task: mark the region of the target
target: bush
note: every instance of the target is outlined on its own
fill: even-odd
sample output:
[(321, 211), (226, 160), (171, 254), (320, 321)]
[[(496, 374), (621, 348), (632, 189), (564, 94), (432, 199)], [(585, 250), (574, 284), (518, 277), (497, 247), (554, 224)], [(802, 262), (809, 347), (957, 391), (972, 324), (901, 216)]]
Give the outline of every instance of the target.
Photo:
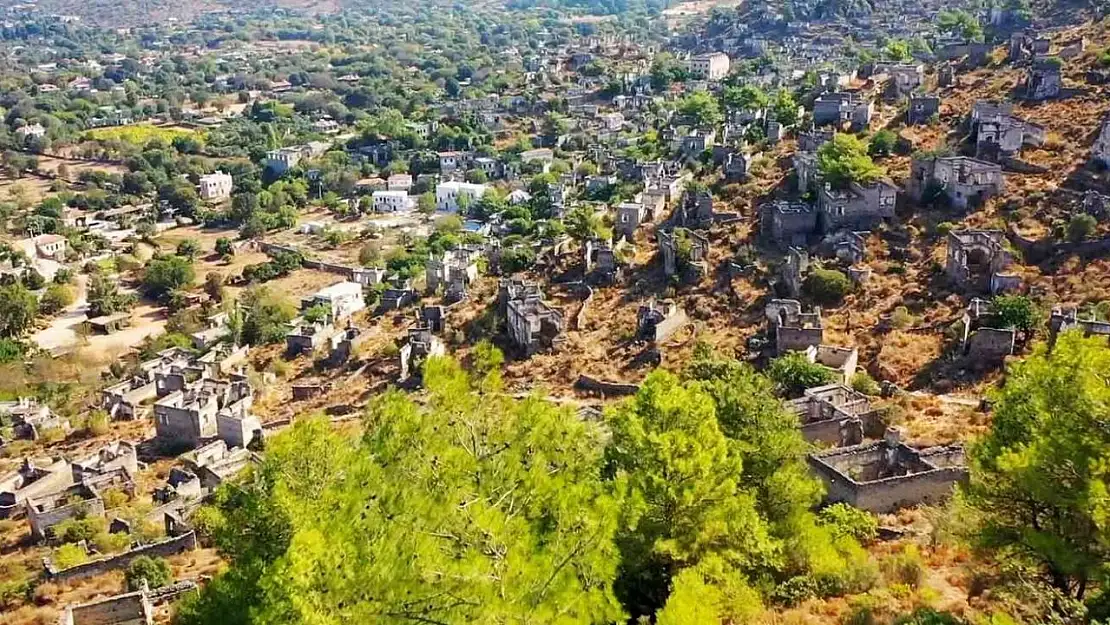
[(53, 315), (63, 310), (75, 301), (75, 297), (71, 288), (63, 284), (59, 284), (55, 283), (50, 285), (45, 291), (39, 301), (39, 311), (44, 314), (49, 315)]
[(844, 273), (837, 270), (818, 268), (811, 271), (803, 283), (803, 290), (811, 298), (820, 304), (833, 305), (840, 303), (851, 289), (851, 283), (849, 279)]
[(837, 503), (822, 509), (819, 513), (819, 517), (822, 523), (831, 529), (833, 533), (839, 537), (846, 536), (861, 542), (867, 542), (873, 540), (877, 534), (878, 524), (876, 517), (866, 511), (858, 509), (843, 503)]
[(794, 352), (775, 359), (767, 370), (767, 375), (776, 385), (779, 392), (788, 397), (796, 397), (801, 395), (806, 389), (827, 384), (833, 380), (833, 371), (821, 365), (809, 362), (804, 354)]
[(52, 560), (54, 565), (59, 569), (66, 569), (83, 563), (90, 560), (86, 549), (75, 544), (65, 544), (60, 547), (54, 552)]
[(900, 553), (890, 556), (881, 562), (881, 567), (884, 575), (889, 583), (900, 583), (915, 589), (919, 586), (923, 578), (925, 566), (917, 546), (913, 544), (907, 544)]
[(103, 410), (93, 410), (88, 416), (85, 422), (84, 430), (90, 435), (95, 436), (100, 436), (108, 433), (110, 419), (108, 414)]
[(164, 558), (153, 558), (146, 556), (139, 556), (132, 561), (125, 572), (125, 578), (128, 588), (133, 591), (140, 589), (144, 580), (150, 589), (164, 587), (173, 581), (172, 569)]
[(851, 378), (851, 385), (854, 390), (865, 395), (875, 396), (881, 394), (881, 388), (878, 382), (873, 379), (866, 371), (859, 371)]
[(1067, 236), (1070, 241), (1075, 242), (1079, 242), (1088, 238), (1094, 233), (1097, 226), (1097, 220), (1092, 216), (1088, 214), (1076, 214), (1070, 220), (1067, 227)]
[(915, 322), (915, 318), (909, 312), (905, 306), (897, 306), (891, 314), (891, 325), (897, 329), (904, 329), (912, 326)]
[(937, 235), (943, 237), (947, 237), (957, 226), (951, 222), (940, 222), (936, 227), (935, 231)]
[(894, 150), (897, 143), (897, 136), (890, 130), (884, 129), (877, 132), (870, 141), (868, 151), (871, 156), (889, 156)]
[(806, 600), (819, 596), (819, 582), (810, 575), (802, 575), (793, 577), (775, 587), (771, 594), (770, 599), (774, 604), (786, 607), (794, 607)]

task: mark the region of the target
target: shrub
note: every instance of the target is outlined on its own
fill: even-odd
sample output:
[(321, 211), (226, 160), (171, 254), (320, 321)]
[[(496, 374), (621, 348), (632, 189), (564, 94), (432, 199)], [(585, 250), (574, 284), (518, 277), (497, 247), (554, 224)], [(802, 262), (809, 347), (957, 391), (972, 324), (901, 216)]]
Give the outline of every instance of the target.
[(128, 588), (133, 591), (140, 589), (144, 580), (150, 589), (167, 586), (173, 580), (173, 573), (167, 561), (162, 558), (153, 558), (146, 556), (139, 556), (132, 561), (125, 572), (125, 578)]
[(868, 150), (869, 154), (873, 156), (886, 156), (891, 154), (895, 148), (897, 141), (897, 136), (891, 130), (883, 129), (876, 133), (871, 139)]
[(1035, 305), (1029, 297), (1017, 295), (995, 297), (992, 303), (993, 312), (992, 318), (999, 327), (1015, 329), (1027, 333), (1033, 331), (1040, 323), (1039, 314)]
[(64, 284), (59, 284), (55, 283), (48, 286), (39, 301), (39, 311), (44, 314), (48, 315), (52, 315), (60, 312), (73, 303), (75, 299), (72, 289)]
[(59, 569), (66, 569), (83, 563), (88, 561), (89, 557), (86, 549), (75, 544), (64, 544), (55, 551), (52, 559), (55, 566)]
[(894, 328), (899, 329), (904, 329), (912, 326), (915, 322), (915, 318), (909, 312), (905, 306), (898, 306), (892, 311), (891, 318), (891, 323)]
[(957, 226), (951, 222), (940, 222), (936, 227), (935, 231), (938, 236), (945, 237), (953, 231)]
[(821, 304), (834, 305), (840, 303), (851, 289), (851, 283), (848, 277), (839, 270), (818, 268), (811, 271), (804, 281), (803, 290), (809, 297)]
[(84, 429), (90, 436), (100, 436), (108, 433), (109, 429), (109, 415), (103, 410), (93, 410), (88, 416), (84, 425)]
[(775, 384), (780, 393), (789, 397), (799, 396), (806, 389), (830, 383), (834, 377), (831, 370), (821, 365), (809, 362), (805, 355), (800, 353), (790, 353), (774, 360), (767, 370), (767, 375)]
[(1077, 242), (1087, 239), (1094, 233), (1097, 226), (1097, 220), (1092, 216), (1088, 214), (1077, 214), (1072, 217), (1067, 226), (1067, 236), (1070, 241)]
[(872, 396), (881, 394), (881, 387), (866, 371), (859, 371), (851, 378), (851, 385), (854, 390), (865, 395), (870, 395)]
[(822, 509), (819, 513), (819, 517), (822, 523), (831, 529), (836, 536), (847, 536), (859, 541), (864, 542), (873, 540), (877, 533), (878, 523), (876, 518), (866, 511), (858, 509), (843, 503), (837, 503)]
[(793, 577), (780, 584), (772, 591), (770, 599), (773, 603), (785, 607), (793, 607), (808, 599), (819, 597), (819, 585), (817, 580), (807, 574)]
[(68, 519), (55, 525), (52, 530), (56, 538), (65, 543), (77, 543), (83, 541), (91, 541), (97, 534), (106, 530), (106, 521), (101, 517), (92, 517), (82, 519), (74, 518)]
[(889, 583), (900, 583), (916, 589), (923, 579), (925, 566), (921, 555), (916, 545), (912, 544), (907, 544), (900, 553), (891, 556), (882, 561), (881, 565), (883, 573)]

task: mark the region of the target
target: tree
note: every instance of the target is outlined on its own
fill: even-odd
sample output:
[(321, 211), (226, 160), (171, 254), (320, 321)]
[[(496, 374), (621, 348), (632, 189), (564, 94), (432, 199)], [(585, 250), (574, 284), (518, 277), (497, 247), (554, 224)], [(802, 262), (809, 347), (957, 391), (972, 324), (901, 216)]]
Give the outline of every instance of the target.
[(118, 287), (118, 282), (102, 274), (98, 273), (92, 275), (88, 289), (87, 299), (90, 317), (95, 317), (113, 314), (127, 310), (135, 304), (135, 296), (128, 294), (120, 294)]
[(771, 565), (775, 553), (766, 525), (757, 512), (753, 494), (742, 485), (743, 464), (737, 451), (718, 426), (712, 399), (700, 389), (684, 385), (671, 374), (659, 370), (648, 377), (635, 397), (621, 406), (608, 419), (613, 439), (607, 451), (609, 471), (622, 478), (628, 489), (626, 515), (620, 526), (628, 528), (619, 538), (623, 561), (616, 589), (634, 617), (652, 614), (665, 605), (673, 578), (713, 556), (721, 559), (722, 566), (736, 572)]
[(224, 237), (220, 237), (215, 241), (214, 248), (216, 253), (222, 257), (229, 257), (234, 255), (234, 248), (230, 239)]
[(897, 135), (893, 132), (887, 129), (882, 129), (876, 133), (871, 139), (868, 146), (868, 153), (872, 156), (889, 156), (895, 149), (897, 142)]
[(417, 203), (418, 212), (426, 216), (434, 214), (437, 208), (436, 197), (434, 193), (428, 192), (418, 196)]
[(992, 302), (992, 323), (1003, 328), (1012, 328), (1028, 336), (1034, 331), (1040, 322), (1040, 316), (1035, 304), (1029, 297), (1021, 295), (996, 296)]
[(942, 10), (937, 15), (936, 21), (939, 32), (956, 37), (961, 37), (972, 42), (984, 42), (984, 31), (976, 17), (962, 10)]
[(163, 297), (171, 292), (191, 285), (195, 279), (195, 272), (192, 262), (184, 257), (176, 255), (153, 259), (148, 263), (143, 280), (144, 288), (155, 297)]
[(805, 355), (799, 352), (793, 352), (776, 358), (767, 369), (767, 376), (775, 383), (781, 394), (791, 398), (801, 396), (806, 389), (824, 385), (833, 381), (833, 374), (831, 370), (819, 364), (810, 362)]
[(169, 563), (163, 558), (142, 555), (132, 560), (125, 571), (125, 580), (129, 590), (136, 591), (140, 589), (144, 583), (151, 589), (160, 588), (169, 584), (173, 581), (173, 573)]
[(599, 238), (606, 239), (611, 236), (602, 219), (590, 206), (580, 205), (571, 210), (565, 218), (566, 231), (573, 238), (581, 242), (585, 241), (591, 238)]
[(53, 315), (63, 310), (74, 302), (75, 298), (74, 294), (71, 288), (63, 284), (51, 284), (44, 292), (39, 302), (39, 311), (44, 314), (49, 315)]
[(292, 429), (268, 441), (266, 457), (244, 482), (220, 488), (215, 498), (216, 517), (207, 511), (203, 518), (231, 566), (178, 608), (178, 625), (349, 622), (390, 624), (523, 622), (600, 623), (624, 620), (611, 588), (618, 561), (613, 539), (620, 503), (600, 476), (601, 430), (575, 418), (573, 412), (535, 398), (522, 400), (475, 390), (475, 384), (454, 361), (432, 357), (424, 367), (428, 399), (419, 403), (396, 391), (378, 397), (364, 415), (364, 436), (349, 437), (336, 433), (323, 418), (298, 419)]
[(770, 97), (761, 88), (751, 85), (745, 85), (741, 87), (728, 86), (724, 89), (722, 95), (722, 102), (726, 108), (736, 110), (756, 110), (765, 108), (769, 106), (771, 102)]
[(178, 243), (176, 250), (176, 255), (186, 258), (191, 261), (195, 259), (200, 253), (200, 244), (194, 239), (184, 239)]
[(833, 269), (815, 268), (809, 272), (804, 281), (802, 287), (804, 293), (818, 303), (826, 305), (838, 305), (851, 290), (851, 281), (843, 272)]
[(825, 181), (838, 188), (844, 188), (853, 182), (863, 185), (874, 183), (885, 174), (884, 170), (875, 164), (869, 156), (867, 146), (856, 136), (844, 133), (838, 133), (829, 141), (823, 144), (818, 150), (818, 168)]
[(34, 294), (21, 284), (13, 284), (6, 286), (0, 287), (0, 337), (9, 338), (19, 338), (33, 323), (38, 310), (38, 303)]
[(785, 126), (792, 126), (798, 123), (798, 105), (792, 94), (787, 89), (781, 89), (777, 94), (773, 106), (774, 119)]
[(913, 56), (910, 43), (904, 40), (898, 40), (896, 39), (889, 42), (883, 49), (884, 56), (891, 61), (902, 63), (908, 62), (913, 60)]
[(717, 100), (705, 92), (695, 92), (682, 99), (678, 105), (678, 112), (689, 119), (691, 125), (702, 127), (710, 127), (718, 125), (723, 119)]
[(1110, 396), (1110, 350), (1100, 337), (1084, 338), (1081, 332), (1062, 332), (1051, 351), (1041, 344), (1029, 358), (1010, 367), (1005, 385), (993, 395), (992, 429), (970, 450), (970, 480), (965, 490), (966, 501), (974, 512), (973, 536), (977, 546), (1001, 560), (1022, 566), (1068, 597), (1083, 601), (1092, 582), (1105, 582), (1105, 563), (1110, 560), (1110, 526), (1106, 525), (1110, 504), (1106, 494), (1110, 483), (1110, 431), (1105, 427)]

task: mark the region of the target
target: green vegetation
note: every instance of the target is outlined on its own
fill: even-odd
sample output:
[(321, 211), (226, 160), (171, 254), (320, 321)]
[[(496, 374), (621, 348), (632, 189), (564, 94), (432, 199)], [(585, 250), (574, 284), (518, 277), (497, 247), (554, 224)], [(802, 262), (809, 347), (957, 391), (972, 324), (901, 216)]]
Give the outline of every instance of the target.
[(1040, 345), (1029, 358), (1010, 367), (1006, 384), (991, 397), (994, 403), (991, 431), (974, 446), (970, 457), (972, 473), (965, 497), (972, 513), (972, 540), (980, 549), (1038, 579), (1065, 597), (1082, 602), (1089, 598), (1088, 591), (1106, 581), (1106, 563), (1110, 558), (1106, 519), (1110, 435), (1103, 426), (1110, 395), (1107, 374), (1110, 369), (1110, 351), (1102, 338), (1084, 338), (1081, 332), (1066, 332), (1059, 336), (1052, 352)]
[(803, 283), (803, 292), (815, 301), (824, 305), (838, 305), (851, 290), (852, 286), (850, 279), (842, 272), (835, 269), (815, 268), (808, 273)]
[(822, 365), (810, 362), (803, 353), (794, 352), (776, 358), (767, 369), (767, 375), (775, 384), (780, 394), (789, 397), (798, 397), (807, 389), (827, 384), (833, 381), (834, 376), (832, 370)]
[(818, 168), (824, 179), (835, 187), (843, 188), (854, 182), (862, 185), (871, 184), (885, 175), (885, 171), (874, 163), (868, 154), (868, 145), (853, 135), (839, 132), (832, 140), (822, 145), (818, 150)]
[(203, 141), (204, 135), (184, 128), (168, 127), (160, 127), (149, 124), (133, 124), (135, 125), (93, 129), (85, 133), (86, 138), (93, 141), (111, 141), (124, 143), (136, 146), (146, 146), (152, 142), (166, 144), (172, 144), (176, 139), (185, 138)]
[(18, 338), (31, 327), (38, 310), (38, 300), (28, 289), (19, 283), (7, 286), (0, 287), (0, 337), (7, 338)]
[(983, 29), (976, 17), (962, 10), (941, 10), (937, 16), (937, 26), (940, 31), (951, 36), (960, 37), (972, 42), (981, 42), (985, 39)]
[(145, 583), (150, 590), (162, 587), (173, 582), (173, 574), (169, 563), (164, 559), (159, 557), (139, 556), (130, 563), (124, 573), (125, 581), (129, 590), (138, 590)]

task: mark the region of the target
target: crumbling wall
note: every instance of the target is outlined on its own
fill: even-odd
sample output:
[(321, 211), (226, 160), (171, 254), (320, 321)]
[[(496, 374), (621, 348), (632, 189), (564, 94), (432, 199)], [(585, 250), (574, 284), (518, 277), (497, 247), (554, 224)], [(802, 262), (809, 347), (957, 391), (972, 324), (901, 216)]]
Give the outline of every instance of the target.
[(639, 392), (639, 385), (626, 383), (605, 381), (601, 380), (585, 375), (580, 375), (575, 384), (576, 387), (587, 392), (591, 392), (610, 397), (633, 395)]
[(195, 532), (190, 531), (182, 535), (133, 549), (124, 553), (87, 562), (62, 570), (57, 570), (49, 560), (44, 561), (45, 576), (47, 580), (55, 582), (62, 582), (100, 575), (107, 572), (125, 568), (136, 558), (141, 556), (156, 557), (167, 557), (195, 549), (197, 545), (197, 538)]
[(810, 466), (825, 482), (827, 491), (826, 498), (831, 503), (843, 502), (857, 508), (878, 514), (889, 513), (901, 508), (923, 504), (930, 505), (942, 502), (950, 496), (956, 484), (967, 479), (967, 469), (954, 467), (943, 468), (905, 476), (894, 477), (861, 484), (846, 479), (819, 463), (811, 461)]

